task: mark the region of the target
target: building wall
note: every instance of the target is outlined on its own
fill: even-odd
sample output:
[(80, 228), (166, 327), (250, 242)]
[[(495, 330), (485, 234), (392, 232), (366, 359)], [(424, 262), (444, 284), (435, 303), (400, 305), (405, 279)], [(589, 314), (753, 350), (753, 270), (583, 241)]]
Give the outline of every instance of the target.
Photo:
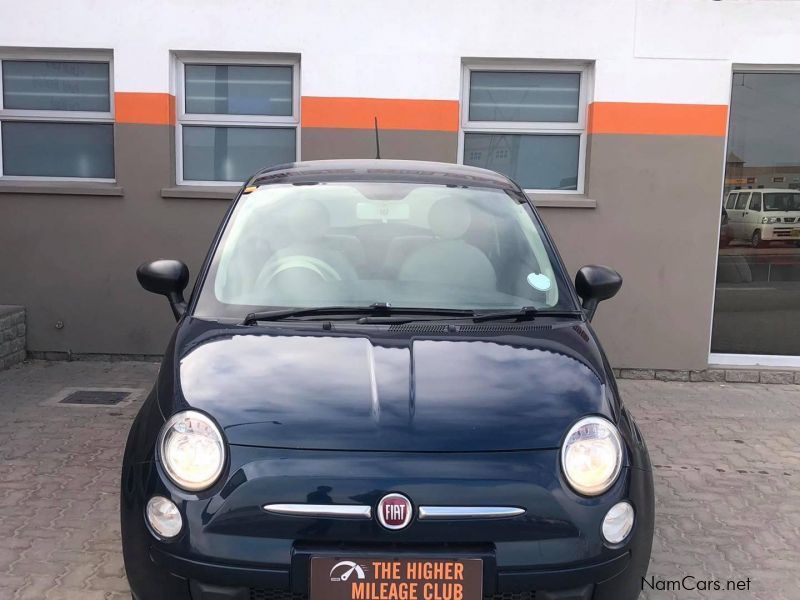
[(373, 116), (379, 117), (383, 157), (458, 161), (462, 64), (465, 59), (574, 60), (592, 64), (585, 194), (535, 198), (572, 273), (584, 263), (601, 262), (618, 268), (626, 282), (618, 298), (601, 307), (595, 323), (616, 367), (703, 368), (708, 360), (727, 115), (732, 64), (800, 64), (800, 5), (793, 1), (664, 2), (653, 0), (505, 0), (491, 3), (469, 0), (387, 2), (306, 0), (293, 2), (238, 0), (73, 1), (31, 0), (2, 11), (0, 46), (7, 48), (103, 48), (113, 52), (116, 186), (44, 185), (0, 181), (0, 302), (27, 306), (29, 350), (148, 354), (161, 352), (173, 324), (165, 301), (138, 289), (133, 271), (141, 261), (159, 257), (180, 257), (196, 272), (227, 203), (225, 190), (217, 193), (175, 188), (175, 80), (172, 53), (189, 51), (292, 54), (300, 57), (301, 155), (303, 159), (374, 156)]

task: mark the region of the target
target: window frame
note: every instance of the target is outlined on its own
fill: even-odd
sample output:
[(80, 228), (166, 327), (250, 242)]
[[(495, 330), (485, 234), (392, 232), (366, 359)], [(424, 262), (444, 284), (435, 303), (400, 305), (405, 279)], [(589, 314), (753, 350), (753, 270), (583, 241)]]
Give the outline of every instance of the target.
[[(183, 178), (183, 126), (215, 126), (261, 128), (295, 128), (295, 160), (300, 160), (300, 57), (293, 55), (280, 55), (276, 54), (244, 56), (221, 53), (175, 53), (173, 57), (175, 80), (176, 112), (175, 134), (176, 154), (176, 164), (175, 177), (176, 185), (224, 187), (238, 186), (245, 182), (205, 180), (188, 180)], [(292, 66), (292, 114), (288, 116), (212, 114), (187, 113), (185, 109), (185, 65), (264, 66)]]
[[(3, 166), (2, 122), (26, 122), (107, 124), (115, 126), (114, 70), (113, 54), (109, 51), (98, 50), (61, 51), (41, 49), (26, 49), (24, 50), (0, 50), (0, 181), (112, 183), (116, 183), (116, 166), (115, 159), (116, 149), (112, 142), (112, 160), (114, 164), (114, 178), (104, 178), (72, 177), (39, 175), (33, 176), (9, 175), (4, 173)], [(6, 61), (17, 61), (40, 62), (45, 61), (68, 62), (93, 62), (107, 63), (109, 70), (109, 112), (26, 109), (5, 109), (3, 103), (3, 90), (2, 63)], [(115, 131), (113, 137), (115, 142)]]
[[(523, 191), (529, 194), (580, 195), (585, 194), (585, 180), (588, 128), (588, 107), (591, 101), (590, 92), (592, 85), (592, 72), (590, 63), (579, 61), (522, 61), (469, 59), (463, 61), (461, 79), (460, 124), (458, 135), (458, 164), (464, 164), (465, 134), (472, 133), (562, 135), (579, 135), (578, 164), (576, 189), (567, 190), (527, 188)], [(469, 108), (471, 73), (476, 72), (541, 72), (576, 73), (580, 75), (577, 122), (470, 121), (469, 116)]]

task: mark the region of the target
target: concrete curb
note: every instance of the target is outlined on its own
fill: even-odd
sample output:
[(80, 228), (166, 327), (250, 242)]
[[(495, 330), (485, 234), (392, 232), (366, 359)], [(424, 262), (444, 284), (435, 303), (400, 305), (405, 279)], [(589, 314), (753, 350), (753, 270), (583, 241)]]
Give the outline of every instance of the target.
[(618, 379), (639, 380), (655, 380), (677, 382), (716, 382), (739, 383), (782, 384), (800, 384), (800, 369), (733, 368), (712, 367), (704, 370), (668, 370), (646, 369), (613, 369), (614, 374)]
[(163, 359), (163, 355), (140, 354), (119, 354), (97, 353), (76, 353), (60, 351), (28, 351), (27, 358), (33, 360), (56, 361), (64, 361), (68, 362), (77, 361), (112, 362), (161, 362)]

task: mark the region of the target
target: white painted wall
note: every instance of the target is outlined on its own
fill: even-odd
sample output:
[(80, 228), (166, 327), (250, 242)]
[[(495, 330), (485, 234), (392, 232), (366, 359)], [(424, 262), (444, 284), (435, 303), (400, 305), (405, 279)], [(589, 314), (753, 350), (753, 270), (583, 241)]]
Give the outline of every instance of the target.
[(399, 2), (364, 0), (73, 0), (68, 2), (53, 0), (0, 0), (0, 47), (113, 48), (116, 91), (161, 92), (170, 91), (170, 51), (183, 50), (299, 53), (302, 57), (301, 94), (315, 96), (458, 99), (462, 57), (492, 57), (596, 60), (594, 100), (614, 101), (727, 104), (732, 63), (800, 63), (800, 2), (793, 0), (499, 0), (406, 0)]

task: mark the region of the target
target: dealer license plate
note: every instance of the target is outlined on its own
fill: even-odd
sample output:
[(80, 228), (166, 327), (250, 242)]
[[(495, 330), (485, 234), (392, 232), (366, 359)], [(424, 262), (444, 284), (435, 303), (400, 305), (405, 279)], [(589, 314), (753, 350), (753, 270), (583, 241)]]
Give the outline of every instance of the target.
[(311, 561), (310, 588), (310, 600), (481, 600), (483, 593), (482, 585), (483, 567), (481, 559), (409, 558), (313, 557)]

